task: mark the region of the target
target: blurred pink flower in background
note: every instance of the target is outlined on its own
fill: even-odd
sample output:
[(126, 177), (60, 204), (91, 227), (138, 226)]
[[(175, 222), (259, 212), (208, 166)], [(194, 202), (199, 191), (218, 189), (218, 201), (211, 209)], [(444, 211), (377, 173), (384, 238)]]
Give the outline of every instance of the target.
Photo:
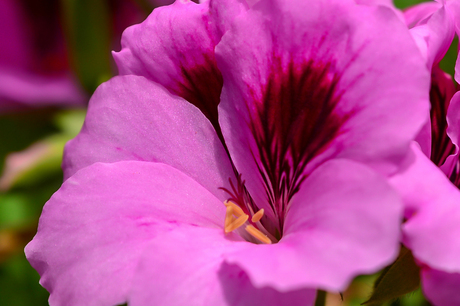
[(386, 8), (360, 5), (351, 0), (292, 1), (262, 0), (250, 8), (244, 1), (224, 0), (198, 3), (182, 1), (157, 9), (142, 23), (125, 30), (122, 41), (122, 50), (114, 55), (120, 74), (99, 87), (91, 99), (85, 124), (80, 134), (66, 146), (64, 162), (65, 183), (44, 207), (37, 234), (25, 250), (28, 259), (41, 276), (41, 284), (51, 293), (50, 305), (111, 305), (127, 302), (131, 305), (249, 305), (253, 304), (274, 305), (313, 304), (317, 288), (335, 291), (343, 290), (357, 274), (375, 272), (394, 260), (399, 250), (402, 202), (387, 182), (387, 177), (398, 172), (408, 159), (411, 143), (424, 123), (428, 109), (429, 74), (424, 60), (405, 26), (394, 13)]
[[(36, 1), (26, 0), (0, 0), (0, 40), (2, 44), (0, 51), (0, 113), (8, 112), (47, 106), (74, 107), (83, 107), (87, 104), (88, 96), (73, 71), (69, 50), (69, 42), (65, 40), (64, 26), (61, 19), (63, 15), (62, 3), (57, 0)], [(142, 21), (148, 15), (132, 0), (107, 0), (107, 6), (110, 15), (109, 26), (110, 33), (111, 50), (120, 50), (119, 41), (123, 30), (128, 26)], [(151, 1), (146, 4), (158, 5), (164, 4)], [(106, 57), (108, 58), (110, 49), (107, 49)]]
[(43, 2), (8, 0), (0, 0), (0, 39), (2, 43), (0, 50), (0, 112), (17, 110), (26, 107), (57, 105), (66, 106), (84, 106), (87, 99), (85, 94), (70, 71), (62, 30), (59, 19), (58, 1), (49, 1)]

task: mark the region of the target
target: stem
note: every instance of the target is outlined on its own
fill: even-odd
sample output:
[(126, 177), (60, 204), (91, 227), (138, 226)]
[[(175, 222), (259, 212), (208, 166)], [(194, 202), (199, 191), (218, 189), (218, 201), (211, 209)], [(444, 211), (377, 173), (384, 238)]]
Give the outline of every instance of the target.
[(316, 301), (315, 302), (315, 306), (325, 306), (326, 304), (326, 291), (320, 290), (318, 290), (317, 293)]

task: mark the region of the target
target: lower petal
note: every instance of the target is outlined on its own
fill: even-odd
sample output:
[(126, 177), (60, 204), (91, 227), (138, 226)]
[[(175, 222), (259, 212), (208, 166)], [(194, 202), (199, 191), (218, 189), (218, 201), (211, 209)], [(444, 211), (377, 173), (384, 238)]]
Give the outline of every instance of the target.
[(195, 181), (178, 170), (163, 164), (131, 161), (108, 164), (97, 163), (83, 169), (65, 181), (62, 186), (45, 205), (40, 221), (37, 234), (25, 249), (26, 257), (41, 276), (41, 283), (51, 294), (50, 305), (111, 305), (124, 303), (127, 299), (135, 269), (146, 245), (155, 237), (163, 233), (186, 225), (216, 228), (222, 231), (221, 220), (225, 214), (225, 206), (214, 196)]
[(391, 178), (391, 184), (399, 191), (403, 198), (405, 206), (405, 216), (407, 220), (403, 226), (403, 241), (406, 246), (411, 249), (416, 258), (432, 267), (450, 272), (460, 272), (460, 244), (458, 238), (460, 234), (460, 191), (452, 184), (441, 170), (437, 167), (414, 145), (413, 150), (415, 157), (414, 163), (404, 172)]
[(460, 273), (448, 273), (428, 268), (424, 268), (422, 271), (422, 285), (423, 291), (426, 297), (433, 303), (440, 306), (445, 305), (460, 305)]
[(253, 285), (245, 272), (237, 266), (224, 263), (223, 258), (227, 252), (246, 244), (249, 249), (261, 247), (244, 241), (238, 242), (232, 241), (226, 238), (222, 230), (209, 229), (192, 227), (184, 228), (169, 232), (153, 240), (145, 251), (135, 275), (129, 305), (249, 305), (312, 305), (315, 297), (315, 290), (309, 289), (303, 289), (287, 292), (281, 292), (269, 287), (259, 287)]
[(375, 272), (392, 261), (396, 257), (399, 247), (399, 230), (402, 206), (399, 197), (379, 174), (358, 163), (345, 160), (336, 160), (325, 163), (317, 169), (306, 179), (298, 193), (294, 196), (285, 222), (284, 235), (276, 245), (261, 245), (257, 248), (235, 252), (227, 256), (227, 261), (241, 266), (248, 274), (255, 286), (271, 286), (281, 291), (298, 289), (306, 286), (335, 291), (344, 290), (353, 277), (360, 274)]

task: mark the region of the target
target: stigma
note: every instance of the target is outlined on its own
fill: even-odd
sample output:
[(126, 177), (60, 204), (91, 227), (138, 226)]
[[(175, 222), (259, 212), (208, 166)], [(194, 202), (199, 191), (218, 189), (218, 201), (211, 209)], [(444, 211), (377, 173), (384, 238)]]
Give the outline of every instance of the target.
[[(244, 212), (238, 205), (230, 201), (225, 201), (224, 203), (226, 207), (226, 212), (224, 224), (224, 229), (225, 235), (238, 229), (248, 222), (250, 216)], [(272, 242), (269, 237), (262, 232), (254, 226), (260, 221), (264, 214), (264, 210), (260, 209), (257, 213), (253, 214), (251, 218), (251, 222), (255, 225), (249, 224), (245, 227), (245, 231), (259, 242), (265, 244), (271, 244)]]

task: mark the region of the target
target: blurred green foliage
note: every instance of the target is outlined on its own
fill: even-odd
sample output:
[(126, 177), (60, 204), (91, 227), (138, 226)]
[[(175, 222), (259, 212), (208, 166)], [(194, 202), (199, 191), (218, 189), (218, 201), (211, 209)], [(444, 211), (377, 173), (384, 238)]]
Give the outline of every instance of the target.
[[(36, 231), (38, 219), (44, 204), (60, 186), (62, 182), (62, 173), (60, 166), (62, 158), (62, 153), (65, 142), (74, 137), (80, 129), (85, 115), (84, 110), (60, 111), (54, 111), (48, 110), (39, 122), (24, 120), (28, 115), (14, 116), (0, 116), (0, 126), (7, 126), (13, 135), (2, 135), (8, 146), (2, 146), (2, 160), (5, 160), (7, 153), (20, 150), (27, 151), (32, 146), (39, 144), (49, 145), (51, 154), (46, 154), (34, 161), (26, 171), (18, 176), (12, 181), (7, 190), (0, 191), (0, 305), (47, 305), (48, 293), (38, 283), (39, 278), (37, 273), (26, 260), (23, 251), (24, 245), (31, 240)], [(3, 171), (8, 168), (2, 163)], [(17, 126), (17, 130), (11, 128)], [(0, 129), (3, 133), (6, 129)]]
[(64, 25), (72, 66), (81, 83), (89, 92), (93, 92), (100, 83), (107, 80), (111, 77), (111, 60), (110, 56), (111, 48), (111, 39), (112, 35), (110, 26), (109, 17), (108, 1), (104, 0), (62, 0)]
[(404, 9), (408, 7), (419, 3), (431, 1), (429, 0), (393, 0), (393, 2), (397, 8)]

